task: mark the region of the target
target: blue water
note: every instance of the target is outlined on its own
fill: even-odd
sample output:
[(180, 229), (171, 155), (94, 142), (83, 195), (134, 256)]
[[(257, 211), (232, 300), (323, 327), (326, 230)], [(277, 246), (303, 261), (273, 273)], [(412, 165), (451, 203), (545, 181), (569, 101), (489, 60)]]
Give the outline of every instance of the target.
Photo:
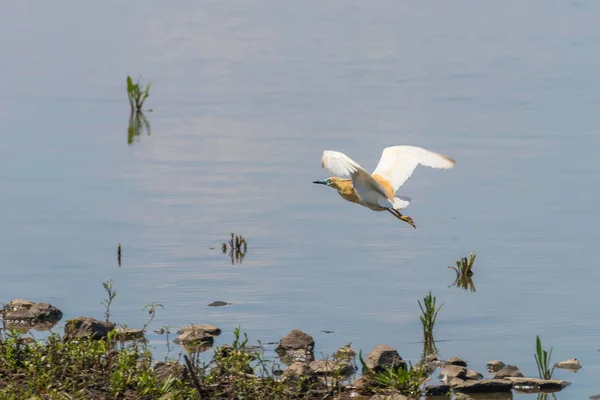
[[(557, 370), (555, 376), (573, 382), (557, 399), (585, 398), (600, 392), (599, 319), (595, 318), (600, 271), (597, 253), (600, 193), (598, 112), (600, 105), (600, 4), (590, 1), (553, 3), (537, 1), (407, 3), (393, 1), (357, 2), (250, 2), (239, 0), (224, 2), (106, 2), (95, 4), (71, 1), (6, 3), (0, 16), (0, 185), (0, 301), (22, 298), (53, 303), (65, 313), (63, 320), (83, 314), (103, 318), (104, 280), (113, 279), (118, 293), (111, 314), (115, 321), (139, 328), (148, 316), (142, 309), (148, 303), (164, 304), (150, 328), (210, 322), (224, 330), (217, 342), (231, 342), (233, 328), (240, 325), (252, 341), (275, 341), (295, 327), (314, 335), (317, 353), (329, 354), (347, 342), (367, 352), (378, 343), (391, 344), (405, 358), (416, 362), (422, 349), (418, 302), (430, 289), (443, 305), (434, 331), (442, 358), (458, 355), (480, 372), (491, 358), (519, 366), (528, 376), (537, 374), (533, 356), (536, 335), (553, 348), (555, 361), (577, 357), (585, 368), (576, 374)], [(341, 150), (369, 169), (374, 168), (384, 147), (399, 144), (419, 145), (455, 158), (458, 164), (451, 171), (418, 168), (399, 194), (414, 198), (406, 212), (418, 224), (416, 231), (390, 216), (343, 201), (333, 190), (310, 183), (328, 176), (319, 166), (323, 149)], [(124, 79), (128, 74), (153, 83), (147, 104), (152, 133), (127, 144), (128, 108)], [(455, 273), (445, 267), (475, 250), (474, 294), (451, 286)], [(233, 231), (247, 237), (249, 250), (242, 264), (233, 264), (219, 249)], [(165, 354), (164, 336), (150, 335), (158, 355)], [(116, 243), (123, 245), (122, 267), (116, 266)], [(213, 309), (205, 305), (219, 299), (233, 304)]]

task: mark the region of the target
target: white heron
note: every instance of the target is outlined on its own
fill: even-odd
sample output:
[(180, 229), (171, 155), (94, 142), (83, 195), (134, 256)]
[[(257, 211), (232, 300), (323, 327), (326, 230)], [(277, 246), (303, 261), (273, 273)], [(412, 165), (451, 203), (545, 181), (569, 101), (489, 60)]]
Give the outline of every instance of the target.
[[(348, 201), (356, 203), (376, 211), (388, 211), (393, 215), (416, 228), (413, 219), (399, 212), (410, 204), (411, 198), (402, 196), (396, 196), (396, 192), (409, 178), (418, 165), (446, 169), (454, 167), (455, 161), (448, 157), (420, 147), (410, 146), (392, 146), (384, 149), (379, 162), (373, 173), (370, 174), (356, 162), (343, 153), (337, 151), (327, 150), (323, 152), (321, 166), (335, 176), (312, 183), (325, 185), (336, 189), (341, 197)], [(350, 176), (351, 179), (343, 179), (338, 176)]]

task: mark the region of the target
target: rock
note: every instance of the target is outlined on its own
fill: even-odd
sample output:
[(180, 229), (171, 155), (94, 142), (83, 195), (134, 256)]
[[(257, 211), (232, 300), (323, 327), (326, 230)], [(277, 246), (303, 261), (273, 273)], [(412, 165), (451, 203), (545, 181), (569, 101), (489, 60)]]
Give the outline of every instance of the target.
[(512, 390), (512, 383), (505, 380), (497, 379), (493, 379), (491, 380), (473, 380), (467, 381), (461, 384), (454, 386), (453, 389), (455, 391), (467, 393), (483, 393), (504, 392), (508, 392)]
[(450, 385), (446, 385), (443, 384), (439, 385), (425, 386), (425, 392), (426, 396), (443, 396), (449, 393), (450, 389)]
[(296, 362), (294, 363), (293, 363), (287, 367), (283, 374), (284, 377), (292, 375), (303, 376), (308, 376), (315, 375), (314, 371), (310, 368), (308, 364), (300, 362)]
[(230, 305), (232, 304), (224, 301), (215, 301), (210, 303), (206, 306), (211, 307), (220, 307)]
[(116, 328), (117, 336), (118, 340), (125, 341), (135, 340), (139, 339), (144, 338), (144, 331), (140, 329), (126, 328)]
[(313, 351), (315, 342), (312, 336), (298, 329), (294, 329), (290, 332), (280, 340), (279, 344), (275, 350), (278, 354), (280, 353), (284, 353), (290, 350), (305, 350), (311, 352)]
[(314, 354), (307, 350), (299, 349), (297, 350), (289, 350), (281, 355), (280, 356), (282, 362), (287, 365), (290, 365), (296, 362), (300, 362), (307, 363), (314, 361)]
[(33, 325), (48, 321), (58, 321), (62, 318), (63, 314), (59, 309), (47, 303), (35, 303), (27, 300), (19, 299), (15, 299), (8, 303), (4, 308), (4, 320), (9, 324), (18, 324)]
[(524, 377), (523, 373), (518, 369), (518, 367), (511, 365), (506, 365), (498, 371), (494, 376), (494, 379), (503, 379), (509, 377)]
[(173, 340), (174, 343), (188, 346), (193, 345), (212, 344), (214, 340), (213, 335), (206, 332), (207, 331), (202, 330), (188, 329), (190, 330), (185, 330)]
[(483, 375), (469, 368), (466, 368), (466, 379), (469, 380), (479, 380), (483, 378)]
[(102, 321), (89, 317), (78, 317), (67, 321), (64, 327), (64, 341), (82, 338), (90, 338), (96, 340), (98, 340), (106, 337), (110, 331), (114, 330), (114, 325), (111, 323)]
[(487, 368), (489, 372), (496, 372), (503, 368), (505, 365), (502, 361), (498, 360), (492, 360), (487, 363)]
[(201, 342), (200, 344), (188, 344), (190, 345), (180, 344), (180, 345), (184, 350), (191, 354), (195, 354), (204, 352), (209, 350), (213, 348), (214, 343), (210, 342), (212, 343)]
[(371, 397), (370, 400), (410, 400), (409, 398), (403, 395), (399, 394), (385, 395), (379, 394)]
[(350, 361), (356, 354), (356, 352), (352, 349), (350, 344), (340, 348), (334, 353), (333, 357), (335, 360), (342, 361)]
[(467, 370), (466, 368), (462, 366), (453, 365), (449, 365), (445, 367), (444, 367), (440, 373), (440, 377), (444, 377), (445, 376), (449, 379), (457, 377), (463, 380), (465, 380), (467, 375)]
[(354, 371), (354, 369), (349, 363), (330, 360), (321, 359), (310, 362), (309, 366), (312, 371), (319, 376), (329, 376), (334, 375), (347, 376), (351, 375)]
[(544, 380), (536, 378), (522, 377), (507, 377), (506, 379), (512, 382), (515, 387), (525, 386), (528, 387), (533, 387), (540, 390), (559, 390), (569, 385), (570, 383), (566, 381), (562, 380)]
[(364, 376), (361, 376), (355, 380), (351, 383), (349, 389), (350, 389), (360, 394), (367, 394), (372, 393), (371, 388), (371, 383), (368, 377)]
[(157, 362), (154, 367), (154, 372), (157, 379), (161, 381), (166, 381), (170, 377), (178, 379), (182, 381), (186, 379), (187, 374), (186, 370), (184, 366), (176, 362)]
[(318, 378), (315, 372), (305, 363), (299, 362), (295, 362), (288, 366), (283, 373), (283, 378), (284, 382), (294, 381), (295, 382), (300, 382), (302, 385), (302, 390), (305, 391), (309, 389), (311, 385), (314, 385), (318, 383)]
[(460, 366), (467, 367), (467, 363), (463, 360), (457, 357), (452, 357), (446, 361), (446, 365), (455, 365)]
[(182, 334), (187, 331), (194, 330), (200, 330), (205, 332), (213, 336), (218, 336), (221, 334), (221, 330), (215, 326), (208, 324), (190, 324), (179, 329), (177, 332), (178, 335)]
[(578, 359), (574, 358), (559, 362), (555, 364), (555, 367), (564, 369), (575, 370), (582, 368)]
[[(452, 400), (513, 400), (513, 395), (512, 390), (508, 392), (482, 393), (468, 393), (456, 392)], [(444, 400), (443, 398), (439, 400)], [(434, 400), (433, 398), (430, 400)], [(445, 399), (448, 400), (448, 398)]]
[(452, 387), (463, 384), (465, 381), (463, 379), (456, 377), (455, 377), (450, 380), (449, 385)]
[(388, 369), (394, 368), (394, 369), (402, 367), (402, 368), (406, 369), (406, 362), (404, 361), (396, 350), (389, 346), (384, 344), (380, 344), (375, 347), (368, 355), (365, 361), (365, 363), (369, 369), (379, 372)]

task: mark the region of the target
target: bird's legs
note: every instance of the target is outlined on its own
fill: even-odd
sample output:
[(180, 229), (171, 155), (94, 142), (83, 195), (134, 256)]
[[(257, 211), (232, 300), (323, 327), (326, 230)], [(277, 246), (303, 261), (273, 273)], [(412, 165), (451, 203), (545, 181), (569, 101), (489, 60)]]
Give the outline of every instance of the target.
[(404, 215), (401, 214), (398, 210), (391, 208), (387, 208), (388, 211), (397, 218), (411, 225), (412, 227), (416, 229), (416, 225), (415, 225), (413, 220), (411, 217)]

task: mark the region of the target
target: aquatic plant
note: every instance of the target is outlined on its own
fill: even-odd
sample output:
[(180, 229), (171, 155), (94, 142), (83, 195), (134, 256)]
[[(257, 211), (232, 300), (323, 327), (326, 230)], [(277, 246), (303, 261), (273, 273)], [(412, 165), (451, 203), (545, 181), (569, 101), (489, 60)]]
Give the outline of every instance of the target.
[(473, 273), (472, 269), (476, 256), (474, 252), (471, 252), (468, 259), (464, 257), (456, 262), (456, 267), (452, 266), (447, 267), (456, 271), (456, 278), (454, 283), (447, 287), (455, 286), (473, 292), (477, 292), (472, 278)]
[(132, 144), (135, 138), (136, 137), (141, 135), (145, 131), (147, 132), (147, 136), (151, 136), (151, 128), (149, 120), (146, 117), (141, 111), (131, 112), (129, 119), (128, 132), (128, 144)]
[(107, 293), (108, 297), (108, 298), (101, 302), (105, 307), (105, 316), (106, 322), (109, 322), (110, 314), (110, 309), (112, 302), (116, 296), (116, 292), (113, 288), (113, 283), (112, 279), (105, 282), (103, 282), (103, 286)]
[(359, 360), (362, 366), (363, 375), (367, 377), (368, 381), (372, 382), (372, 388), (376, 391), (386, 391), (391, 389), (411, 398), (421, 398), (422, 394), (422, 385), (429, 380), (425, 369), (422, 365), (419, 369), (414, 368), (410, 362), (406, 368), (402, 367), (394, 368), (387, 368), (382, 371), (375, 371), (368, 367), (362, 356), (362, 349), (359, 353)]
[(143, 326), (142, 331), (146, 332), (147, 327), (152, 321), (155, 317), (156, 313), (156, 309), (159, 307), (164, 309), (164, 305), (157, 303), (152, 303), (145, 306), (144, 307), (144, 311), (148, 308), (149, 318)]
[(121, 267), (121, 245), (122, 244), (118, 243), (117, 252), (117, 257), (118, 267)]
[(472, 268), (476, 257), (474, 250), (469, 255), (468, 260), (466, 256), (455, 262), (458, 267), (451, 266), (447, 267), (454, 269), (458, 275), (467, 276), (472, 276), (473, 274)]
[[(229, 243), (229, 255), (231, 259), (232, 265), (236, 263), (242, 263), (247, 251), (247, 243), (245, 239), (242, 235), (236, 235), (235, 233), (231, 233), (231, 238), (228, 243)], [(227, 254), (228, 244), (224, 242), (221, 247), (223, 254)]]
[(433, 330), (437, 316), (443, 305), (442, 303), (437, 309), (436, 306), (436, 297), (431, 295), (431, 290), (428, 295), (423, 298), (423, 305), (419, 300), (418, 303), (422, 313), (420, 320), (423, 327), (424, 349), (424, 355), (437, 353), (437, 348), (435, 347), (435, 343), (433, 335)]
[(128, 75), (126, 80), (127, 86), (127, 93), (131, 109), (131, 113), (138, 112), (139, 114), (142, 110), (142, 107), (145, 101), (149, 96), (149, 91), (152, 83), (148, 83), (143, 89), (143, 85), (140, 84), (140, 80), (134, 83), (131, 77)]
[(551, 363), (552, 347), (549, 351), (543, 350), (539, 334), (536, 337), (536, 353), (534, 356), (538, 370), (539, 375), (541, 379), (551, 379), (555, 368), (555, 366), (550, 367)]

